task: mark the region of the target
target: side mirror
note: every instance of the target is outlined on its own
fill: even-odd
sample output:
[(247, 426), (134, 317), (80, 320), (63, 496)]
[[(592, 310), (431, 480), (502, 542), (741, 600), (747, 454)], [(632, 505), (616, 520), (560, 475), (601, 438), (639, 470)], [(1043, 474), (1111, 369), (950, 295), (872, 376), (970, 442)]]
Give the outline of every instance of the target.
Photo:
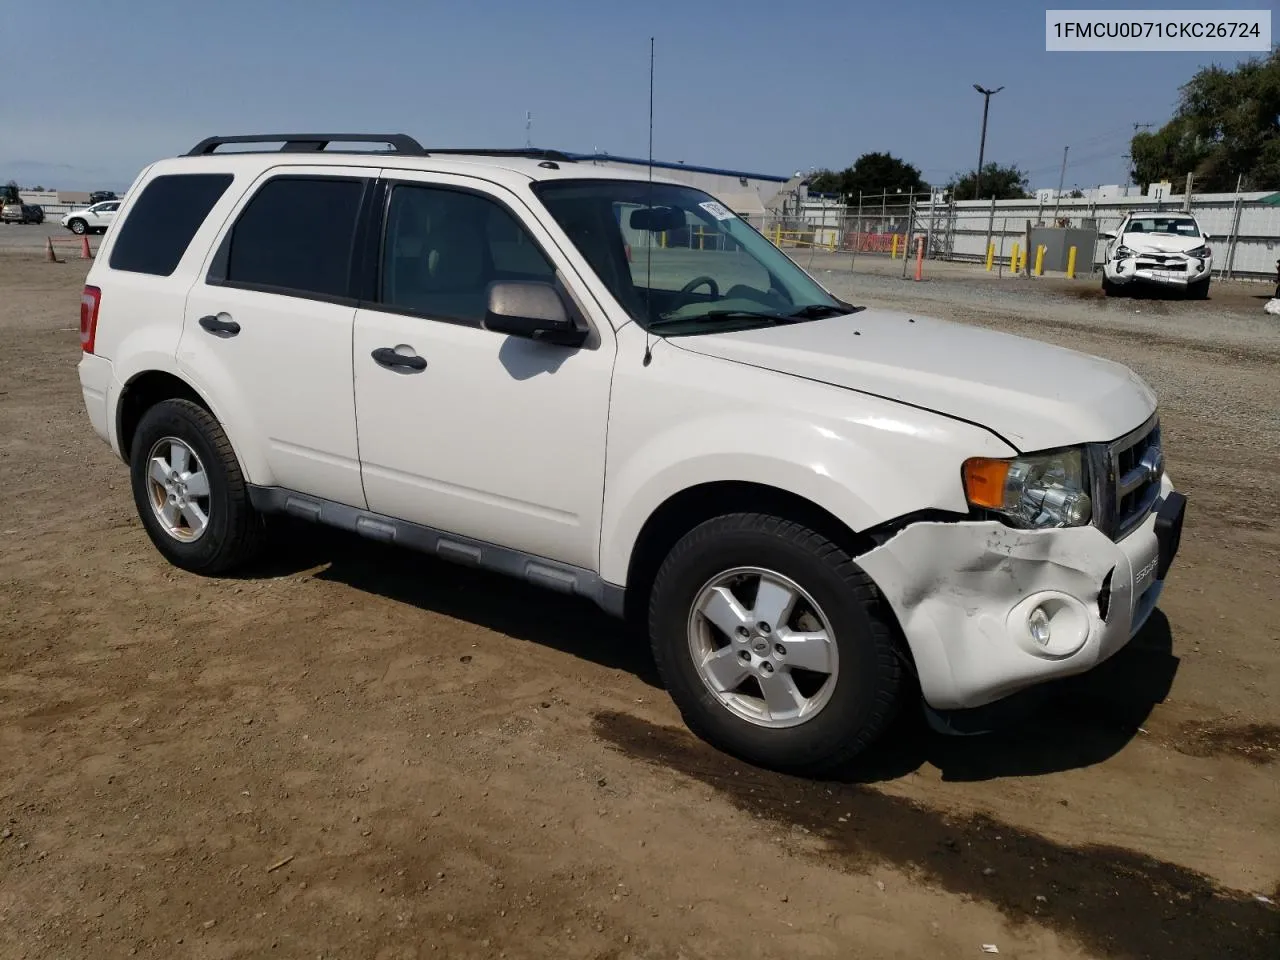
[(1112, 240), (1116, 238), (1116, 234), (1112, 232), (1099, 232), (1098, 234), (1099, 238), (1106, 240)]
[(558, 291), (553, 284), (537, 282), (507, 282), (494, 284), (490, 289), (484, 329), (560, 346), (580, 347), (587, 339), (587, 331), (579, 328), (569, 315)]

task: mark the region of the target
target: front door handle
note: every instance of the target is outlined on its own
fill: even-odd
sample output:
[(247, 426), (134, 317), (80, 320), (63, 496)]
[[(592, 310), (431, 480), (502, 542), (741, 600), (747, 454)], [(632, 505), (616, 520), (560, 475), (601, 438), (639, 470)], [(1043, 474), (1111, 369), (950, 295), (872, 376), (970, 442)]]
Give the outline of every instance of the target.
[(411, 371), (420, 372), (428, 366), (425, 358), (414, 354), (402, 354), (389, 347), (383, 347), (372, 350), (371, 357), (379, 364), (385, 367), (403, 372)]
[(225, 338), (237, 335), (240, 331), (240, 325), (235, 321), (228, 319), (223, 319), (217, 315), (209, 315), (200, 318), (198, 323), (207, 331), (217, 336)]

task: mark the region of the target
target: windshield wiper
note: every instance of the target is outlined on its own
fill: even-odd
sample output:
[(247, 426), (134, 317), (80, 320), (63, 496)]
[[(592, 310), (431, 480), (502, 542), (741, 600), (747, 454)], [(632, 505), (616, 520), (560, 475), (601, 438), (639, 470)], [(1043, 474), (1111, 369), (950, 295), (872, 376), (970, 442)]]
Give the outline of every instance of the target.
[(761, 312), (742, 310), (712, 310), (707, 312), (691, 316), (681, 317), (661, 317), (650, 321), (648, 325), (650, 329), (661, 326), (680, 323), (692, 323), (708, 319), (759, 319), (768, 320), (778, 324), (797, 322), (797, 316), (766, 312)]
[(793, 312), (788, 316), (809, 319), (815, 319), (826, 317), (850, 314), (862, 311), (865, 307), (848, 304), (841, 301), (839, 305), (817, 304), (808, 305)]

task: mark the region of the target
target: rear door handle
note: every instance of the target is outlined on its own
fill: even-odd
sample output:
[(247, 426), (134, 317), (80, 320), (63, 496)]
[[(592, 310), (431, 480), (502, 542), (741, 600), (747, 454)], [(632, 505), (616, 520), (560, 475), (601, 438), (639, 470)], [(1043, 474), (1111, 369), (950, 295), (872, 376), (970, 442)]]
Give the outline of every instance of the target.
[(420, 372), (427, 367), (426, 359), (415, 354), (408, 355), (399, 353), (393, 348), (383, 347), (372, 351), (371, 356), (379, 365), (402, 372)]
[(199, 324), (207, 331), (217, 336), (225, 338), (236, 336), (240, 331), (240, 325), (235, 321), (228, 319), (224, 319), (216, 315), (207, 315), (199, 319)]

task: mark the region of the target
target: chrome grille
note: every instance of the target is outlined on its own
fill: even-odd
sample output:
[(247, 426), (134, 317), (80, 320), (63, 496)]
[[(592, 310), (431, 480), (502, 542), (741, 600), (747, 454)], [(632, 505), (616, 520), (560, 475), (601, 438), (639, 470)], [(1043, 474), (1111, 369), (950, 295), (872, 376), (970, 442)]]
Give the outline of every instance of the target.
[(1115, 541), (1122, 538), (1146, 518), (1159, 496), (1164, 464), (1159, 420), (1154, 416), (1140, 428), (1102, 448), (1095, 460), (1095, 504), (1102, 509), (1095, 510), (1096, 521)]

